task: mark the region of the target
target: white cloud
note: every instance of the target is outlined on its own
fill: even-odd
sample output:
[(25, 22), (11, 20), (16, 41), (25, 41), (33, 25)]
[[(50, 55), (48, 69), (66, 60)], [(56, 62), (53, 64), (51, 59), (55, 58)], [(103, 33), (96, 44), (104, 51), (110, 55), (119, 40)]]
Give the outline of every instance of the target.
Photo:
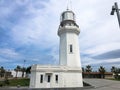
[(56, 46), (58, 47), (54, 46), (49, 54), (50, 55), (53, 57), (54, 62), (51, 63), (55, 64), (59, 64), (59, 52), (58, 48), (60, 47)]
[[(0, 17), (4, 18), (9, 16), (10, 14), (15, 12), (14, 9), (15, 8), (25, 7), (23, 12), (19, 13), (22, 15), (17, 23), (14, 23), (14, 25), (11, 30), (11, 35), (12, 39), (17, 45), (22, 46), (35, 45), (38, 49), (38, 47), (44, 49), (49, 48), (53, 49), (50, 52), (50, 56), (54, 56), (52, 57), (56, 60), (55, 64), (57, 62), (58, 58), (58, 52), (57, 54), (58, 48), (57, 50), (59, 43), (59, 37), (57, 36), (57, 32), (60, 22), (60, 15), (67, 7), (67, 0), (51, 0), (47, 2), (43, 2), (42, 0), (39, 0), (32, 2), (28, 0), (24, 1), (26, 2), (18, 1), (16, 0), (16, 4), (12, 5), (9, 6), (9, 8), (5, 7), (4, 6), (1, 14)], [(79, 41), (80, 39), (80, 49), (81, 53), (86, 54), (93, 56), (97, 55), (114, 50), (120, 49), (120, 32), (116, 15), (112, 16), (110, 14), (111, 8), (115, 1), (119, 2), (119, 0), (71, 0), (72, 2), (72, 10), (75, 12), (76, 16), (76, 21), (77, 23), (80, 27), (81, 31)], [(82, 62), (84, 61), (83, 65), (91, 64), (92, 63), (97, 64), (103, 62), (101, 61), (96, 61), (86, 56), (85, 58), (81, 57)], [(6, 53), (6, 55), (16, 57), (20, 55), (16, 51), (9, 49), (11, 50), (2, 50), (1, 54)], [(39, 61), (39, 58), (36, 58), (32, 61)], [(119, 59), (115, 59), (116, 63)], [(109, 63), (107, 59), (105, 63)], [(113, 61), (114, 64), (114, 62), (112, 59), (111, 62)]]
[[(94, 0), (90, 1), (83, 1), (75, 0), (73, 1), (72, 2), (72, 10), (75, 12), (77, 20), (78, 25), (80, 25), (81, 32), (80, 37), (80, 44), (81, 52), (87, 54), (91, 54), (89, 55), (93, 56), (107, 52), (113, 50), (119, 49), (120, 47), (119, 43), (116, 43), (116, 41), (120, 41), (120, 33), (118, 30), (117, 22), (115, 21), (115, 17), (112, 17), (110, 14), (111, 8), (113, 4), (114, 0), (110, 1), (109, 0), (101, 1)], [(67, 0), (66, 2), (63, 0), (59, 1), (55, 0), (52, 0), (48, 3), (44, 3), (45, 7), (46, 8), (41, 9), (37, 9), (31, 6), (28, 6), (28, 11), (25, 12), (28, 14), (30, 14), (29, 13), (35, 17), (21, 20), (19, 24), (15, 27), (13, 28), (14, 38), (17, 41), (23, 43), (33, 43), (37, 45), (42, 45), (40, 46), (44, 48), (48, 47), (47, 45), (51, 46), (58, 45), (58, 37), (56, 34), (58, 27), (60, 20), (59, 22), (60, 17), (60, 13), (65, 10), (67, 6)], [(58, 57), (58, 56), (53, 50), (51, 51), (54, 55), (54, 56)], [(62, 7), (60, 7), (64, 5), (66, 5), (66, 6)], [(89, 60), (90, 62), (93, 60)], [(19, 31), (22, 30), (22, 32)], [(23, 29), (20, 28), (22, 27)]]
[(101, 45), (91, 48), (90, 48), (85, 51), (84, 52), (84, 53), (92, 56), (96, 56), (101, 54), (104, 53), (111, 51), (117, 50), (120, 49), (120, 43), (110, 43), (108, 44)]
[[(20, 45), (33, 44), (38, 46), (45, 47), (49, 42), (49, 45), (50, 47), (54, 45), (54, 43), (55, 45), (57, 40), (58, 42), (58, 36), (56, 35), (57, 33), (58, 25), (60, 24), (54, 24), (59, 22), (56, 22), (56, 18), (55, 15), (56, 17), (54, 10), (51, 10), (55, 8), (48, 8), (51, 6), (46, 6), (49, 4), (45, 3), (46, 7), (42, 9), (36, 9), (34, 6), (33, 8), (34, 4), (34, 2), (32, 5), (28, 6), (28, 8), (24, 13), (30, 14), (32, 16), (28, 18), (27, 18), (23, 16), (20, 20), (19, 23), (16, 24), (12, 29), (12, 34), (13, 40), (17, 43), (22, 44)], [(55, 20), (54, 18), (55, 16)]]
[(10, 58), (8, 59), (13, 58), (20, 58), (22, 56), (20, 54), (15, 51), (13, 50), (15, 49), (4, 48), (0, 48), (0, 56)]
[[(119, 61), (120, 62), (120, 58), (117, 58), (117, 59), (95, 60), (95, 59), (87, 58), (87, 57), (83, 58), (84, 59), (84, 61), (82, 60), (82, 66), (86, 66), (86, 65), (92, 65), (92, 66), (96, 66), (97, 65), (98, 67), (102, 65), (106, 65), (106, 66), (109, 66), (110, 65), (110, 66), (112, 65), (113, 67), (114, 65), (116, 66), (117, 65), (117, 68), (118, 66), (120, 67)], [(118, 65), (117, 65), (118, 64)]]

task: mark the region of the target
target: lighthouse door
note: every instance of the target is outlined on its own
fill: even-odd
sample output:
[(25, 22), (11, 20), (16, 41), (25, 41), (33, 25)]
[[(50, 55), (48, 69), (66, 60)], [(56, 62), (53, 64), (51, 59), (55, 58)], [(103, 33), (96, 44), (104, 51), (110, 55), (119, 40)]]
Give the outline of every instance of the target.
[(46, 87), (49, 88), (51, 87), (50, 82), (51, 84), (51, 74), (46, 74), (46, 80), (47, 84), (46, 82)]

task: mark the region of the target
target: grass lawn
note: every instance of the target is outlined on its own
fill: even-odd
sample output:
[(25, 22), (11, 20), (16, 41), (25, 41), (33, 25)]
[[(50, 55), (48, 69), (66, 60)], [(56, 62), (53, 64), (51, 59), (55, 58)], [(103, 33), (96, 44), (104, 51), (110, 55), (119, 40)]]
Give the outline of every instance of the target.
[[(5, 81), (0, 81), (0, 87), (4, 86), (19, 86), (17, 85), (24, 86), (29, 86), (30, 79), (26, 79), (26, 78), (21, 79), (17, 78), (19, 79), (16, 78), (12, 79), (11, 79), (6, 82), (10, 84), (7, 84), (5, 85)], [(88, 84), (89, 83), (83, 82), (83, 85), (86, 86), (92, 86)]]
[(5, 81), (0, 81), (0, 85), (1, 87), (6, 85), (7, 86), (19, 86), (17, 85), (24, 86), (29, 86), (30, 79), (26, 79), (26, 78), (21, 79), (13, 78), (15, 79), (11, 79), (6, 82), (9, 84), (5, 84)]

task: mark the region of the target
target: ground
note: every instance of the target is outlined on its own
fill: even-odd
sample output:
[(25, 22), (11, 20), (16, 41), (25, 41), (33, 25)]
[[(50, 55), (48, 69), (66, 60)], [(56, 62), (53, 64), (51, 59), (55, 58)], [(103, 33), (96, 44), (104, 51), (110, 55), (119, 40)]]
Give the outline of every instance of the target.
[(120, 90), (120, 81), (109, 80), (103, 79), (84, 79), (84, 81), (90, 84), (96, 88), (90, 89), (88, 90)]
[[(69, 89), (67, 88), (61, 89), (43, 89), (46, 90), (120, 90), (120, 81), (111, 80), (101, 79), (84, 79), (84, 81), (92, 85), (93, 86), (95, 87), (93, 88), (94, 87), (86, 88), (77, 88), (71, 89), (73, 88)], [(7, 88), (6, 89), (4, 88), (0, 88), (0, 90), (44, 90), (42, 89), (31, 89), (27, 87), (21, 87), (17, 89), (17, 87), (11, 87)]]

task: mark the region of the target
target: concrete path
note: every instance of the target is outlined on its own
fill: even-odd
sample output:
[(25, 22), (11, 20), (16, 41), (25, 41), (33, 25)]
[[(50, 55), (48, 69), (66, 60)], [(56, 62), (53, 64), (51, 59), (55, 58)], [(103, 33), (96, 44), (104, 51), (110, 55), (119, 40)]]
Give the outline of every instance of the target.
[(84, 81), (92, 85), (93, 87), (94, 85), (94, 88), (90, 87), (78, 88), (66, 88), (52, 89), (53, 88), (49, 89), (31, 89), (27, 87), (19, 87), (21, 88), (12, 87), (6, 88), (8, 87), (4, 88), (0, 88), (0, 90), (120, 90), (120, 81), (107, 80), (103, 79), (84, 79)]
[(84, 79), (84, 81), (90, 84), (96, 88), (92, 89), (88, 89), (91, 90), (120, 90), (120, 81), (116, 81), (103, 79)]

